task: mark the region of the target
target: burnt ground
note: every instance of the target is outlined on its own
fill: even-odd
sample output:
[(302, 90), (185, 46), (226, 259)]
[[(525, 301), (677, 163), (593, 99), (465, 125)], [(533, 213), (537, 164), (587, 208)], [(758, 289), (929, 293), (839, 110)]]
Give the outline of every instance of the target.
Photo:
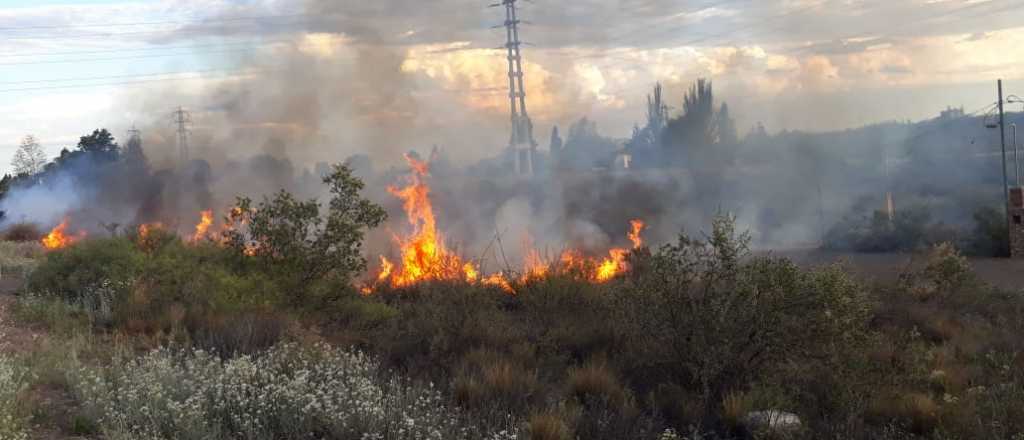
[[(923, 266), (926, 257), (919, 254), (880, 254), (846, 253), (817, 250), (785, 250), (769, 252), (769, 254), (790, 259), (803, 267), (811, 267), (843, 262), (852, 273), (865, 281), (886, 283), (898, 280), (899, 275), (909, 269), (917, 269)], [(980, 279), (1002, 289), (1014, 291), (1024, 291), (1024, 259), (969, 258), (970, 263)]]

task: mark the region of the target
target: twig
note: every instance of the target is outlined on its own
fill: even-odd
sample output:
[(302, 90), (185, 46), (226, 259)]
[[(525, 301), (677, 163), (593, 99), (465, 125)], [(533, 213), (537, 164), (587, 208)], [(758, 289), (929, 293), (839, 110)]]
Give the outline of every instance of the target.
[(512, 268), (503, 249), (503, 245), (501, 239), (501, 233), (496, 231), (496, 240), (503, 259), (506, 265), (507, 273), (512, 273)]

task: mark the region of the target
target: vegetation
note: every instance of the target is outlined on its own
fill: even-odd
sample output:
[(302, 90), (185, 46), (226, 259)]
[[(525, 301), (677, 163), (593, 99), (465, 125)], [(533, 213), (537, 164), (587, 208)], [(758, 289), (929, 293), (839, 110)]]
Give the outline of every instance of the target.
[(838, 266), (802, 268), (783, 258), (750, 255), (748, 234), (736, 230), (734, 217), (718, 216), (703, 239), (682, 235), (674, 244), (631, 251), (628, 274), (598, 285), (570, 268), (511, 283), (511, 290), (469, 282), (433, 282), (361, 295), (351, 284), (364, 263), (359, 255), (363, 232), (383, 220), (381, 209), (359, 197), (360, 183), (342, 166), (324, 180), (333, 192), (327, 211), (283, 193), (256, 206), (243, 199), (227, 242), (188, 242), (159, 230), (85, 241), (42, 257), (13, 313), (20, 322), (43, 327), (61, 341), (24, 360), (40, 378), (12, 374), (16, 394), (45, 385), (65, 389), (74, 405), (63, 426), (78, 435), (107, 438), (339, 438), (647, 439), (716, 438), (1018, 438), (1024, 429), (1023, 297), (989, 288), (973, 276), (963, 256), (950, 244), (932, 247), (926, 265), (892, 285), (863, 285)]

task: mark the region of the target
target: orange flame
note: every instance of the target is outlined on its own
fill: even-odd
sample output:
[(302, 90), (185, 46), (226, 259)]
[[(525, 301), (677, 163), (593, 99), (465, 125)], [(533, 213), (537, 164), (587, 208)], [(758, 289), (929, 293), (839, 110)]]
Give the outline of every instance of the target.
[(646, 228), (645, 222), (639, 219), (631, 220), (631, 225), (632, 229), (628, 236), (628, 237), (633, 244), (633, 249), (639, 249), (643, 247), (643, 240), (641, 236), (642, 231)]
[(42, 245), (48, 250), (55, 250), (65, 248), (85, 238), (86, 234), (85, 232), (81, 232), (76, 236), (71, 236), (66, 234), (69, 221), (68, 219), (64, 219), (60, 224), (53, 229), (44, 237), (41, 240)]
[(158, 223), (142, 224), (138, 228), (139, 237), (144, 240), (149, 238), (150, 234), (155, 230), (162, 230), (165, 226), (161, 223), (157, 222)]
[(381, 256), (380, 258), (381, 262), (381, 270), (378, 276), (378, 281), (382, 282), (387, 280), (391, 275), (394, 269), (394, 264), (385, 257)]
[[(401, 252), (401, 260), (395, 263), (384, 257), (380, 257), (380, 268), (376, 278), (376, 285), (389, 285), (393, 287), (406, 287), (425, 281), (459, 281), (496, 287), (510, 293), (515, 293), (515, 285), (547, 277), (552, 271), (576, 273), (595, 283), (605, 283), (620, 276), (629, 270), (630, 248), (612, 248), (605, 259), (590, 258), (577, 250), (565, 250), (555, 262), (546, 261), (532, 245), (528, 237), (524, 248), (528, 249), (524, 259), (523, 273), (515, 279), (502, 272), (487, 275), (481, 274), (478, 266), (461, 258), (447, 249), (439, 231), (430, 198), (431, 190), (424, 180), (429, 174), (429, 164), (410, 156), (405, 155), (412, 172), (405, 187), (390, 186), (387, 191), (403, 201), (403, 207), (413, 231), (406, 237), (394, 236)], [(644, 246), (641, 234), (646, 226), (642, 220), (632, 220), (627, 235), (635, 250)], [(374, 288), (370, 285), (359, 289), (366, 294), (371, 294)]]
[(428, 164), (406, 154), (407, 160), (413, 172), (407, 186), (400, 188), (392, 186), (388, 188), (389, 192), (403, 201), (403, 208), (412, 227), (412, 234), (407, 238), (394, 237), (401, 250), (401, 266), (396, 270), (395, 265), (382, 258), (382, 267), (377, 279), (382, 282), (389, 280), (392, 286), (398, 287), (407, 286), (426, 280), (460, 280), (475, 282), (479, 277), (479, 273), (475, 265), (462, 259), (447, 250), (437, 229), (436, 220), (430, 200), (430, 187), (423, 181), (429, 172)]
[(193, 242), (198, 242), (206, 238), (209, 230), (214, 222), (212, 210), (201, 211), (201, 218), (199, 222), (195, 227), (195, 232), (191, 240)]

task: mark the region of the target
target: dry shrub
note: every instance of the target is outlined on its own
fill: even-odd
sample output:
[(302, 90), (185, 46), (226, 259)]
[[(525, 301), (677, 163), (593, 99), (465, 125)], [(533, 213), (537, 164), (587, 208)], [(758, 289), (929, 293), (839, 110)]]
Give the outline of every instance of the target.
[(284, 314), (266, 310), (260, 311), (245, 311), (227, 314), (221, 313), (211, 313), (184, 317), (187, 330), (196, 346), (226, 356), (253, 354), (271, 348), (284, 338), (291, 323), (290, 319)]
[(541, 413), (533, 416), (529, 419), (528, 426), (529, 436), (530, 440), (572, 440), (572, 434), (568, 425), (564, 422), (560, 416), (552, 413)]
[(475, 350), (464, 357), (462, 370), (453, 383), (455, 396), (460, 405), (470, 408), (501, 408), (506, 411), (526, 408), (537, 395), (539, 384), (536, 372), (502, 354), (487, 350)]
[(628, 393), (604, 359), (588, 361), (583, 367), (569, 369), (568, 386), (572, 397), (584, 404), (596, 402), (604, 402), (612, 408), (619, 409), (626, 405)]
[(735, 428), (742, 425), (744, 417), (753, 410), (753, 399), (748, 393), (734, 392), (726, 395), (722, 403), (722, 420), (730, 427)]
[(33, 223), (17, 223), (10, 226), (2, 232), (3, 241), (22, 242), (36, 242), (42, 239), (44, 235), (39, 226)]
[(931, 396), (916, 392), (910, 392), (903, 395), (891, 394), (877, 398), (868, 410), (868, 416), (878, 424), (883, 425), (895, 421), (910, 428), (911, 431), (917, 434), (927, 434), (933, 431), (938, 424), (940, 407)]

